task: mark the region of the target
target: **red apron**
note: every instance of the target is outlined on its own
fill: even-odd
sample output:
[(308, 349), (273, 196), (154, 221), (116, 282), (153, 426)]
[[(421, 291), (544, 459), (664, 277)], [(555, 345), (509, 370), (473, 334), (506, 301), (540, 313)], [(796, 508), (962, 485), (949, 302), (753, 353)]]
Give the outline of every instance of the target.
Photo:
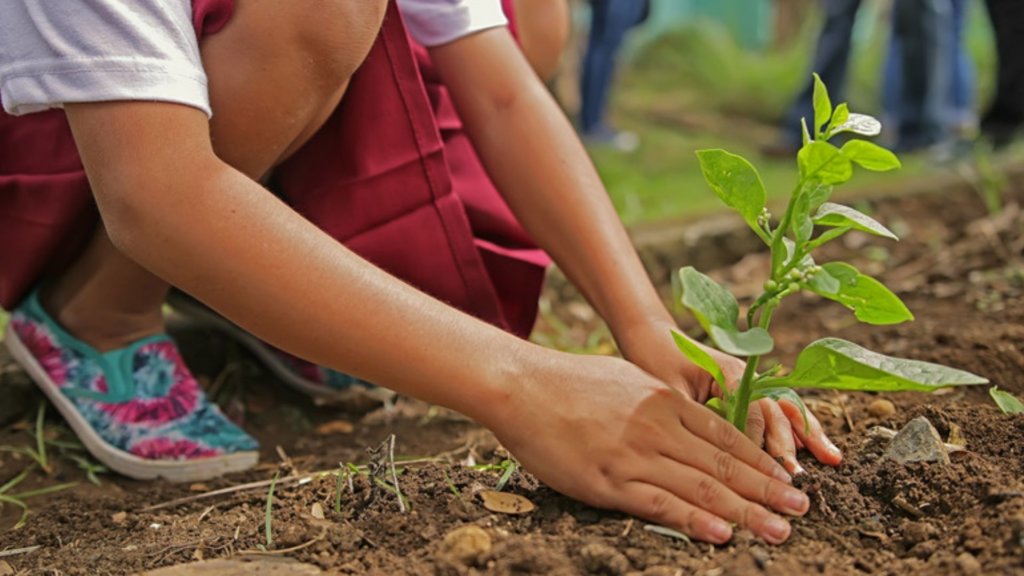
[[(368, 260), (430, 294), (503, 329), (526, 337), (532, 326), (547, 257), (529, 240), (492, 184), (463, 131), (449, 96), (432, 71), (424, 49), (413, 49), (395, 6), (391, 1), (380, 33), (365, 62), (353, 77), (344, 99), (316, 136), (273, 172), (273, 188), (306, 218)], [(56, 110), (20, 117), (0, 114), (0, 305), (9, 309), (46, 273), (62, 267), (82, 249), (95, 225), (96, 214), (90, 191), (62, 111)], [(194, 18), (198, 35), (215, 33), (231, 18), (232, 0), (193, 0)]]

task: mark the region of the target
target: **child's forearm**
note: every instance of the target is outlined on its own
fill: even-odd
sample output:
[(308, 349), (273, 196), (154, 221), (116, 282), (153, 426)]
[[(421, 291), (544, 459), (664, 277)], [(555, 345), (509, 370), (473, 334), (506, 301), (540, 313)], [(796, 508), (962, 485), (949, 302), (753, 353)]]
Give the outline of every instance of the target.
[(460, 410), (486, 423), (485, 408), (500, 404), (517, 372), (528, 364), (522, 355), (542, 355), (546, 352), (440, 303), (374, 267), (330, 238), (250, 179), (218, 160), (210, 150), (202, 113), (183, 107), (163, 104), (125, 103), (68, 106), (68, 114), (109, 234), (123, 252), (169, 282), (189, 292), (266, 341), (318, 363), (344, 370), (415, 396)]
[(458, 108), (461, 117), (486, 168), (518, 218), (611, 325), (618, 339), (639, 325), (672, 321), (648, 278), (585, 150), (561, 110), (530, 70), (505, 29), (493, 29), (431, 50), (431, 55)]

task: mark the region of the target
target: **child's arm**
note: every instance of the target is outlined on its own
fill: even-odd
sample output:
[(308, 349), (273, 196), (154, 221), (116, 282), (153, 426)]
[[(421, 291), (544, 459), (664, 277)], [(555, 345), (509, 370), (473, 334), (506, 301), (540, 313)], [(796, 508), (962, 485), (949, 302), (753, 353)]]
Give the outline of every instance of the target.
[[(626, 358), (656, 376), (702, 401), (712, 385), (710, 376), (682, 358), (668, 332), (676, 325), (657, 295), (587, 155), (560, 108), (533, 74), (505, 28), (493, 28), (431, 49), (431, 56), (458, 108), (466, 128), (491, 177), (525, 227), (608, 322)], [(793, 431), (821, 461), (837, 464), (841, 457), (818, 427), (812, 435), (804, 435), (802, 429)], [(725, 372), (738, 378), (743, 369), (737, 360), (712, 350)], [(777, 433), (782, 427), (769, 427), (770, 433)]]
[(616, 359), (568, 355), (534, 346), (438, 302), (381, 271), (334, 241), (254, 182), (218, 159), (212, 150), (207, 119), (201, 111), (186, 106), (148, 102), (66, 104), (67, 115), (110, 238), (120, 250), (165, 279), (191, 293), (264, 340), (311, 360), (463, 412), (493, 429), (524, 465), (557, 490), (595, 505), (620, 509), (715, 542), (724, 542), (732, 532), (725, 520), (749, 527), (773, 543), (788, 537), (789, 525), (755, 501), (791, 514), (802, 514), (809, 506), (805, 496), (777, 479), (787, 477), (781, 467), (723, 421), (627, 362)]

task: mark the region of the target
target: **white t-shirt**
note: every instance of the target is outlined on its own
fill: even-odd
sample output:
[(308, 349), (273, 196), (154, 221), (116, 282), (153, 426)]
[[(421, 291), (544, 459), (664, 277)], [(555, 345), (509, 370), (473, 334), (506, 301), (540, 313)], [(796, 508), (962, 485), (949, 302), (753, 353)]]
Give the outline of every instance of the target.
[[(14, 116), (62, 106), (66, 102), (141, 100), (174, 102), (193, 106), (211, 115), (206, 76), (202, 67), (196, 35), (193, 28), (191, 0), (0, 0), (0, 95), (5, 111)], [(425, 47), (444, 44), (473, 33), (507, 23), (498, 0), (398, 0), (410, 34)]]

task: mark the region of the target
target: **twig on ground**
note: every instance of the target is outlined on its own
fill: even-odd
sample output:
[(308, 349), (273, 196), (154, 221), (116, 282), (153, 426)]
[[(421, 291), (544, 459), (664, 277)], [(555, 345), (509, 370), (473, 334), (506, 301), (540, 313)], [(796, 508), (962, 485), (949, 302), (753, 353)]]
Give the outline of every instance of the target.
[(276, 550), (249, 550), (239, 551), (237, 555), (253, 555), (270, 556), (286, 554), (306, 548), (324, 539), (327, 532), (325, 528), (317, 537), (307, 542), (288, 548)]
[(30, 553), (35, 551), (41, 548), (41, 545), (37, 545), (33, 546), (24, 547), (20, 548), (10, 549), (0, 551), (0, 557), (8, 557), (20, 555)]

